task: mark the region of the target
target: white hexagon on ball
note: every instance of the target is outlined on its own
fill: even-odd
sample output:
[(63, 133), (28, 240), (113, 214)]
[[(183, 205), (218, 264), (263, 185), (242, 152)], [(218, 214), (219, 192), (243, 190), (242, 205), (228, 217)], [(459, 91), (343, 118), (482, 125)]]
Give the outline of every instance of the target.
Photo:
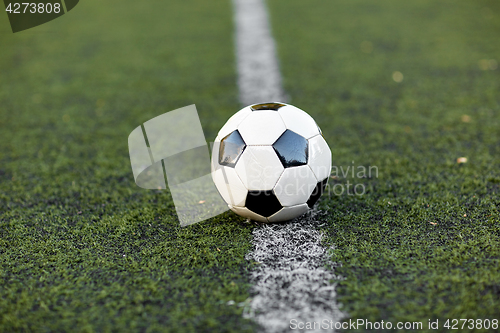
[(284, 168), (275, 152), (271, 146), (248, 146), (243, 153), (235, 167), (238, 175), (248, 190), (260, 190), (264, 191), (268, 190), (272, 190), (283, 172)]
[(291, 130), (300, 135), (308, 139), (321, 133), (316, 123), (312, 117), (308, 114), (302, 110), (292, 105), (288, 105), (284, 107), (279, 109), (278, 112), (282, 118), (285, 124), (286, 128)]
[(238, 206), (243, 207), (245, 202), (246, 197), (248, 192), (246, 188), (236, 173), (235, 169), (229, 167), (223, 166), (217, 170), (213, 174), (213, 178), (217, 185), (217, 189), (227, 204), (233, 206)]
[(249, 145), (270, 145), (274, 143), (286, 129), (285, 125), (279, 114), (275, 111), (252, 111), (252, 113), (248, 116), (238, 125), (238, 129), (245, 142)]
[(301, 205), (297, 205), (288, 207), (284, 207), (279, 211), (273, 215), (268, 218), (269, 222), (277, 222), (291, 220), (305, 213), (309, 210), (309, 208), (307, 204), (299, 204)]
[(307, 202), (318, 182), (308, 165), (286, 168), (277, 183), (273, 190), (278, 199), (283, 206), (290, 206), (302, 204)]
[(330, 176), (331, 170), (331, 150), (321, 134), (309, 139), (309, 157), (308, 164), (318, 180), (320, 181)]
[(250, 108), (250, 107), (246, 107), (244, 108), (233, 115), (220, 130), (218, 134), (218, 138), (222, 139), (234, 131), (243, 120), (253, 112)]

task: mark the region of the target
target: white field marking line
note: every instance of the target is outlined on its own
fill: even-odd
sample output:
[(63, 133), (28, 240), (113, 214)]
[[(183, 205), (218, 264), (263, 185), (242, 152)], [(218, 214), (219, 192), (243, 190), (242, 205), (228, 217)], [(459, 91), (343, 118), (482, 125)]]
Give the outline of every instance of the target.
[(274, 40), (271, 35), (267, 11), (265, 5), (264, 0), (233, 0), (235, 28), (236, 28), (236, 37), (235, 41), (236, 47), (238, 78), (239, 96), (240, 102), (244, 105), (267, 102), (286, 102), (286, 97), (282, 88), (281, 79)]
[[(335, 263), (331, 262), (326, 248), (321, 245), (323, 234), (317, 229), (322, 226), (318, 219), (319, 211), (312, 210), (304, 216), (288, 223), (263, 225), (253, 231), (254, 250), (246, 256), (246, 260), (252, 260), (260, 263), (251, 275), (252, 280), (256, 283), (252, 289), (253, 296), (245, 306), (243, 317), (257, 321), (265, 332), (288, 332), (293, 328), (292, 324), (315, 322), (319, 325), (307, 332), (334, 332), (334, 323), (338, 322), (346, 316), (340, 311), (336, 302), (335, 284), (333, 281), (342, 279), (326, 268), (327, 263), (334, 267)], [(291, 322), (294, 318), (297, 322)]]
[[(290, 332), (290, 321), (294, 319), (298, 322), (314, 322), (323, 323), (323, 320), (337, 322), (346, 316), (337, 307), (334, 281), (341, 279), (330, 270), (326, 269), (327, 263), (334, 267), (335, 263), (331, 262), (326, 248), (321, 245), (323, 234), (317, 230), (322, 226), (318, 219), (319, 211), (312, 210), (301, 218), (288, 223), (262, 225), (253, 231), (253, 251), (246, 255), (246, 260), (259, 262), (258, 267), (250, 274), (254, 284), (252, 291), (253, 297), (240, 305), (245, 306), (243, 316), (257, 322), (265, 332)], [(244, 105), (275, 101), (285, 101), (274, 43), (271, 34), (264, 0), (233, 0), (236, 34), (236, 48), (240, 102)], [(335, 330), (322, 329), (321, 332)]]

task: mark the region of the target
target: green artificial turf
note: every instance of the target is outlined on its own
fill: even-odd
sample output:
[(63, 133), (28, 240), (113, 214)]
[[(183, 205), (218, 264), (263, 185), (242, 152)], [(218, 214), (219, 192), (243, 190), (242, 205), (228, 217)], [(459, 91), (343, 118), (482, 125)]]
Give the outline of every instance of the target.
[[(162, 2), (82, 1), (70, 13), (41, 26), (12, 35), (6, 15), (0, 15), (0, 332), (23, 331), (51, 332), (164, 331), (255, 331), (256, 325), (242, 318), (241, 305), (248, 297), (250, 263), (243, 258), (250, 249), (252, 227), (232, 213), (180, 229), (169, 191), (146, 191), (135, 186), (128, 157), (127, 136), (138, 125), (162, 113), (196, 103), (207, 138), (212, 139), (223, 123), (238, 108), (231, 3), (198, 1)], [(441, 326), (447, 318), (500, 318), (500, 234), (499, 230), (500, 182), (500, 68), (494, 68), (500, 61), (500, 5), (494, 1), (326, 1), (270, 0), (268, 4), (286, 89), (292, 103), (314, 115), (332, 149), (334, 164), (339, 169), (321, 203), (329, 244), (334, 244), (333, 257), (344, 280), (338, 284), (339, 300), (352, 319), (424, 322), (439, 319)], [(335, 195), (348, 182), (366, 186), (364, 195)], [(367, 179), (341, 173), (351, 167), (366, 166)], [(459, 157), (467, 157), (467, 163), (456, 163)], [(378, 169), (368, 177), (369, 165)]]
[(255, 325), (241, 316), (243, 308), (239, 304), (248, 298), (249, 263), (243, 258), (250, 248), (251, 227), (231, 212), (208, 221), (185, 228), (180, 228), (169, 191), (143, 190), (134, 184), (128, 153), (127, 139), (130, 132), (144, 122), (167, 111), (196, 103), (207, 138), (212, 141), (221, 126), (238, 107), (234, 62), (232, 10), (229, 2), (209, 3), (197, 0), (180, 2), (82, 1), (69, 13), (44, 25), (12, 35), (5, 13), (0, 17), (0, 332), (29, 331), (35, 332), (214, 331), (252, 331)]
[[(334, 244), (333, 260), (342, 265), (336, 270), (345, 279), (338, 284), (337, 291), (344, 310), (354, 319), (377, 321), (420, 321), (426, 330), (428, 321), (439, 319), (441, 332), (447, 318), (500, 319), (500, 106), (500, 43), (500, 4), (496, 1), (308, 1), (272, 0), (269, 4), (286, 89), (293, 103), (314, 115), (332, 149), (333, 163), (339, 171), (330, 182), (330, 193), (326, 194), (320, 206), (325, 212), (329, 244)], [(348, 183), (362, 184), (366, 190), (363, 195), (338, 195), (343, 187), (346, 192)], [(356, 173), (375, 165), (371, 177)], [(352, 166), (356, 167), (354, 176), (340, 172)], [(460, 157), (468, 158), (466, 163), (456, 163)]]

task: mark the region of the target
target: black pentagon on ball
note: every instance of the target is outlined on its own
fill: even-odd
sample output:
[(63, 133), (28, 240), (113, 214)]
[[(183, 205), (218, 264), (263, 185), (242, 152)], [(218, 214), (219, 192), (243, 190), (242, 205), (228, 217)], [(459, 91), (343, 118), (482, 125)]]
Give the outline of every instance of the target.
[(273, 110), (271, 111), (276, 111), (280, 108), (284, 106), (285, 106), (285, 104), (273, 102), (268, 102), (270, 103), (266, 103), (256, 104), (251, 106), (251, 110), (254, 111), (266, 110), (268, 111)]
[(246, 202), (245, 206), (250, 210), (262, 216), (267, 217), (271, 216), (277, 212), (282, 209), (282, 205), (272, 191), (249, 191), (246, 198)]
[(240, 134), (238, 130), (236, 130), (231, 133), (222, 139), (220, 144), (219, 151), (219, 164), (225, 166), (234, 167), (239, 158), (245, 149), (246, 145)]
[(328, 181), (328, 178), (326, 178), (322, 181), (318, 182), (310, 197), (307, 202), (307, 204), (309, 208), (313, 208), (313, 207), (319, 199), (324, 192), (325, 189)]
[(280, 160), (285, 168), (290, 167), (298, 166), (307, 164), (308, 158), (308, 143), (307, 139), (296, 133), (290, 130), (286, 130), (277, 140), (273, 145), (272, 145)]

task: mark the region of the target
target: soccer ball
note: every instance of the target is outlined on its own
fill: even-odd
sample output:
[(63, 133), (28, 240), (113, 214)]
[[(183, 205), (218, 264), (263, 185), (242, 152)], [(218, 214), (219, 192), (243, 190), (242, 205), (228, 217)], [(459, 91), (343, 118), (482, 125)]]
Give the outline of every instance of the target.
[(317, 124), (307, 113), (296, 107), (282, 103), (264, 103), (245, 107), (230, 118), (218, 133), (213, 146), (211, 166), (213, 180), (220, 194), (231, 210), (241, 216), (260, 222), (276, 222), (290, 220), (303, 214), (313, 207), (325, 189), (331, 170), (331, 152)]

